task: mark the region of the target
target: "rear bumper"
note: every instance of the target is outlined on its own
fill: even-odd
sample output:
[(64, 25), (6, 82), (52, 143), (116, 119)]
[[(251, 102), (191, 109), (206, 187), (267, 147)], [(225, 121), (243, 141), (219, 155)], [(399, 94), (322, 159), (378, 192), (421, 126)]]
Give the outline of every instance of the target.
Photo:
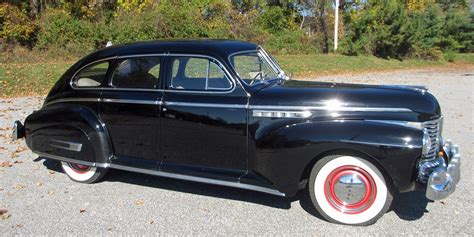
[(448, 139), (443, 145), (444, 157), (440, 156), (429, 162), (437, 164), (437, 166), (431, 173), (428, 178), (427, 182), (426, 197), (431, 200), (438, 200), (443, 199), (447, 197), (452, 194), (455, 190), (456, 186), (460, 180), (460, 175), (461, 157), (458, 151), (458, 146), (454, 144)]
[(23, 124), (19, 121), (17, 121), (19, 120), (15, 121), (13, 125), (12, 140), (16, 140), (25, 137), (25, 128)]

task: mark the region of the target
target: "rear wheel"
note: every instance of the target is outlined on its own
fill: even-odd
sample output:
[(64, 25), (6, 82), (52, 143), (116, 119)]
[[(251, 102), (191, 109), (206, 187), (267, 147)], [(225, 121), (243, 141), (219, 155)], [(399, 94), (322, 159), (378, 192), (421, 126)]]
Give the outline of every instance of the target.
[(67, 162), (61, 162), (61, 166), (64, 171), (69, 177), (72, 180), (77, 182), (86, 183), (93, 183), (99, 181), (106, 173), (108, 168), (104, 168), (88, 166), (78, 164)]
[(311, 200), (318, 212), (326, 219), (331, 222), (353, 225), (369, 225), (375, 223), (389, 208), (393, 198), (382, 174), (375, 166), (366, 160), (358, 157), (350, 156), (328, 156), (316, 163), (311, 172), (308, 188)]

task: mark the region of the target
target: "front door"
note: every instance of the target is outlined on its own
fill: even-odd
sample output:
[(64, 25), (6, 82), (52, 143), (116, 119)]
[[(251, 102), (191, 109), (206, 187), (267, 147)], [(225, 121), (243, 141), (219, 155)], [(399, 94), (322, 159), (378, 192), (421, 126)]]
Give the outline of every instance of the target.
[(163, 92), (158, 90), (160, 86), (161, 64), (162, 57), (154, 56), (148, 56), (144, 57), (137, 57), (117, 59), (117, 62), (109, 83), (109, 88), (103, 91), (101, 98), (100, 116), (104, 121), (111, 137), (114, 152), (113, 163), (136, 166), (141, 164), (147, 168), (156, 168), (157, 161), (159, 160), (159, 118), (158, 114), (159, 106), (159, 102), (162, 98)]
[(163, 107), (161, 111), (161, 135), (163, 159), (160, 170), (167, 172), (191, 174), (197, 176), (204, 176), (235, 181), (247, 171), (247, 111), (246, 107), (248, 100), (246, 93), (236, 82), (231, 80), (229, 76), (218, 61), (206, 57), (188, 56), (168, 56), (167, 85), (163, 100)]

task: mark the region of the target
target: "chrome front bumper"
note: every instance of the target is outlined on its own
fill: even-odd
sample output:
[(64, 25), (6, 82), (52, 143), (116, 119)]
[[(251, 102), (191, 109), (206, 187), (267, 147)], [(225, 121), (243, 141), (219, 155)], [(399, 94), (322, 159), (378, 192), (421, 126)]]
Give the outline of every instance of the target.
[(438, 157), (431, 161), (428, 161), (421, 165), (420, 166), (420, 172), (423, 172), (422, 169), (423, 166), (429, 166), (429, 164), (436, 164), (436, 168), (434, 168), (428, 178), (427, 183), (426, 197), (431, 200), (438, 200), (443, 199), (447, 197), (455, 191), (456, 186), (460, 180), (460, 173), (461, 157), (458, 153), (458, 146), (454, 144), (448, 139), (443, 145), (443, 150), (446, 157), (448, 158), (449, 162), (447, 165), (443, 157)]

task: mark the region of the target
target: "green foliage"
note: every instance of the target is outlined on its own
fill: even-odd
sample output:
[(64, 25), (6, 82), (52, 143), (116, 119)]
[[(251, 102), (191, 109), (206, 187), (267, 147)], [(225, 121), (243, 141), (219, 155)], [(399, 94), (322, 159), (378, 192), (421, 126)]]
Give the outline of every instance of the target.
[(36, 39), (36, 35), (38, 31), (38, 27), (35, 21), (30, 20), (25, 10), (23, 10), (19, 7), (7, 4), (0, 4), (0, 39), (4, 39), (6, 44), (11, 44), (16, 42), (21, 45), (26, 46), (30, 48), (33, 46)]
[(396, 0), (386, 0), (382, 1), (369, 1), (364, 5), (357, 5), (362, 8), (357, 10), (351, 9), (345, 14), (344, 20), (348, 26), (345, 36), (341, 44), (341, 52), (349, 55), (366, 54), (372, 54), (383, 57), (390, 58), (418, 57), (428, 59), (438, 59), (443, 58), (443, 52), (472, 52), (474, 35), (473, 17), (467, 6), (457, 3), (452, 5), (425, 1), (408, 1), (412, 4), (405, 5)]
[(258, 16), (257, 21), (260, 26), (264, 29), (273, 34), (278, 33), (280, 33), (285, 30), (289, 28), (290, 24), (290, 20), (289, 18), (285, 16), (285, 11), (283, 8), (276, 6), (277, 7), (273, 7), (267, 8)]
[[(59, 0), (35, 1), (29, 0), (0, 5), (0, 45), (21, 45), (37, 50), (53, 49), (78, 54), (84, 54), (93, 50), (104, 47), (107, 41), (111, 41), (115, 44), (135, 41), (168, 38), (222, 38), (239, 39), (258, 43), (275, 53), (312, 53), (327, 52), (332, 43), (332, 28), (335, 22), (333, 1), (261, 0), (96, 0)], [(466, 0), (354, 0), (341, 2), (340, 11), (343, 23), (339, 28), (340, 43), (339, 52), (350, 55), (375, 55), (380, 57), (401, 59), (411, 57), (430, 59), (448, 58), (451, 52), (474, 52), (474, 14)]]
[(77, 19), (73, 17), (64, 10), (54, 10), (49, 11), (43, 15), (40, 21), (40, 26), (41, 30), (38, 36), (37, 48), (46, 49), (52, 46), (66, 49), (75, 52), (88, 50), (92, 50), (95, 48), (94, 37), (94, 25), (90, 22)]

